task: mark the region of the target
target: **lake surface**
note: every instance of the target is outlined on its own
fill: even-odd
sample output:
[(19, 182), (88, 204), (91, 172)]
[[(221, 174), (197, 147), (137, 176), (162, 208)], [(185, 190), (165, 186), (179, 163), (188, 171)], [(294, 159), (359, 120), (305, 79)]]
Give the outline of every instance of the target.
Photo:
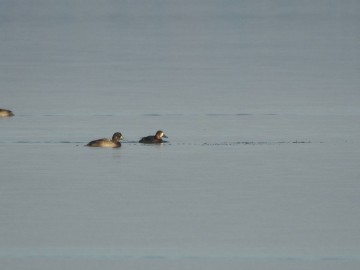
[[(358, 269), (360, 265), (360, 90), (360, 3), (356, 1), (187, 1), (24, 1), (1, 0), (0, 8), (0, 107), (14, 110), (14, 118), (0, 118), (0, 262), (6, 269), (325, 269)], [(118, 130), (125, 136), (121, 149), (106, 149), (83, 147), (91, 140), (110, 136)], [(159, 145), (142, 145), (137, 142), (143, 136), (154, 134), (160, 128), (169, 136), (166, 143)]]

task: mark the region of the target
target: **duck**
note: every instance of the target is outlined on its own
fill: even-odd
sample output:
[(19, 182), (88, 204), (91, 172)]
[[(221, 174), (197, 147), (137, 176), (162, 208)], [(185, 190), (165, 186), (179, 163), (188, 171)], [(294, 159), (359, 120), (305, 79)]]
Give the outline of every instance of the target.
[(158, 130), (154, 136), (147, 136), (140, 139), (139, 143), (152, 144), (161, 143), (165, 142), (161, 139), (164, 138), (168, 138), (162, 130)]
[(14, 116), (13, 112), (10, 110), (4, 109), (0, 109), (0, 117), (9, 117)]
[(122, 147), (121, 146), (120, 140), (124, 139), (123, 138), (122, 134), (119, 132), (115, 132), (113, 135), (111, 140), (107, 138), (105, 138), (94, 140), (89, 142), (86, 146), (93, 147), (114, 148)]

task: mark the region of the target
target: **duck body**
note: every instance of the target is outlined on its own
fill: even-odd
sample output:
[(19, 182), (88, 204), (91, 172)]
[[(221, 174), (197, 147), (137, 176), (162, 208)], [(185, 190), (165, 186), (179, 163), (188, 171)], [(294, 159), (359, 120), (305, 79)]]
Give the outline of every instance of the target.
[(150, 144), (157, 144), (165, 142), (161, 139), (164, 138), (168, 138), (163, 131), (159, 130), (159, 132), (158, 130), (154, 136), (147, 136), (140, 139), (139, 143)]
[(114, 133), (111, 140), (107, 138), (105, 138), (94, 140), (89, 142), (86, 146), (93, 147), (113, 148), (117, 148), (121, 147), (120, 139), (121, 141), (123, 138), (122, 134), (119, 132), (115, 132), (117, 133)]
[(10, 110), (4, 109), (0, 109), (0, 117), (9, 117), (14, 116), (13, 112)]

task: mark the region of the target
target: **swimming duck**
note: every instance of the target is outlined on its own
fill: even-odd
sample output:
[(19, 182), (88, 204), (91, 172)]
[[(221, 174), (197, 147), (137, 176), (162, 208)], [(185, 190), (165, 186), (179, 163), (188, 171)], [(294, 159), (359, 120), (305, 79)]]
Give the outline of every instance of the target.
[(13, 112), (10, 110), (4, 109), (0, 109), (0, 117), (9, 117), (14, 116)]
[(86, 146), (95, 147), (101, 147), (112, 148), (116, 148), (121, 147), (120, 139), (121, 141), (123, 138), (122, 134), (119, 132), (115, 132), (113, 135), (111, 140), (106, 138), (98, 139), (99, 140), (94, 140), (88, 143)]
[(158, 130), (154, 136), (150, 136), (144, 137), (141, 139), (140, 139), (139, 143), (151, 144), (154, 143), (161, 143), (163, 142), (162, 138), (168, 138), (163, 131), (159, 130), (159, 132)]

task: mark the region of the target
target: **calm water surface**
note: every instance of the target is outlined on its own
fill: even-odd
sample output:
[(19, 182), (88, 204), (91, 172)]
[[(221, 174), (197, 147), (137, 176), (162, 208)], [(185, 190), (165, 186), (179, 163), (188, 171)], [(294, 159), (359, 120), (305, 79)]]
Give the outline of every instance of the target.
[[(0, 2), (0, 106), (14, 111), (15, 117), (0, 120), (0, 263), (10, 269), (120, 269), (240, 269), (357, 269), (360, 265), (359, 195), (360, 164), (359, 20), (360, 6), (357, 1), (320, 1), (312, 2), (282, 1), (181, 1), (117, 1), (11, 1)], [(110, 136), (116, 131), (122, 132), (125, 138), (121, 149), (102, 149), (83, 147), (90, 140)], [(152, 134), (162, 128), (169, 138), (163, 145), (142, 145), (137, 143), (140, 137)]]

